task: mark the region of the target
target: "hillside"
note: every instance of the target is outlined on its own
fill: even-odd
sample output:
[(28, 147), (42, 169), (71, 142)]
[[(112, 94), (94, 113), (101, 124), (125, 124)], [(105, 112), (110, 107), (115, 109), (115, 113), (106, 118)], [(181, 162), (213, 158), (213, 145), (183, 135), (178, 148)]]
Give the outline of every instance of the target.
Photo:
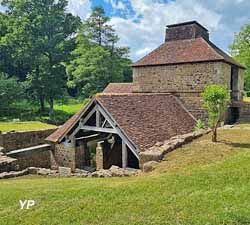
[[(94, 179), (78, 178), (55, 178), (27, 177), (0, 181), (0, 224), (124, 224), (244, 224), (250, 224), (250, 218), (250, 125), (240, 125), (230, 129), (219, 129), (219, 143), (215, 144), (210, 142), (210, 135), (201, 138), (169, 154), (163, 162), (152, 173), (132, 178), (98, 178)], [(32, 199), (36, 201), (36, 205), (28, 210), (20, 210), (19, 200)]]

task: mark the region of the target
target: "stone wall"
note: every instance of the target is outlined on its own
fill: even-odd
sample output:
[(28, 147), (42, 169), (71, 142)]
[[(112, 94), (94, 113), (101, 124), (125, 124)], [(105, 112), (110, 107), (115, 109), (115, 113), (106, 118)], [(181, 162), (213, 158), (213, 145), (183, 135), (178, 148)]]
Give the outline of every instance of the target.
[[(203, 103), (201, 95), (202, 92), (207, 85), (216, 84), (226, 85), (230, 91), (231, 71), (231, 65), (223, 62), (207, 62), (205, 63), (194, 63), (175, 65), (163, 66), (159, 66), (137, 67), (133, 68), (133, 75), (134, 83), (133, 92), (168, 92), (178, 97), (184, 105), (196, 119), (200, 119), (206, 122), (207, 120), (207, 111), (202, 107)], [(244, 78), (243, 69), (239, 69), (238, 80), (239, 100), (242, 100), (243, 94)]]
[(207, 122), (207, 119), (208, 115), (207, 110), (202, 107), (203, 103), (202, 97), (201, 96), (201, 92), (179, 92), (177, 93), (172, 93), (176, 96), (177, 96), (186, 108), (196, 119), (200, 119), (205, 122)]
[(17, 158), (17, 163), (19, 166), (19, 170), (21, 170), (25, 169), (29, 167), (33, 167), (50, 168), (51, 166), (51, 151), (45, 151), (39, 152), (39, 151), (37, 152), (33, 152), (29, 154), (25, 155), (15, 156), (16, 160)]
[(51, 167), (52, 169), (56, 169), (60, 166), (61, 167), (69, 167), (73, 170), (71, 171), (75, 171), (76, 165), (76, 152), (74, 147), (72, 147), (65, 145), (63, 143), (61, 144), (55, 144), (53, 147), (52, 152)]
[(157, 66), (137, 67), (133, 68), (134, 92), (175, 92), (179, 91), (186, 92), (199, 92), (203, 91), (204, 87), (211, 84), (219, 84), (226, 85), (230, 90), (231, 67), (230, 65), (222, 62), (207, 62), (205, 63), (191, 63), (175, 65), (161, 66)]
[(24, 148), (31, 147), (37, 145), (46, 143), (45, 142), (45, 138), (47, 137), (57, 129), (43, 129), (45, 130), (28, 131), (8, 132), (0, 133), (0, 144), (4, 149), (3, 153), (4, 152), (10, 152), (8, 151)]
[(184, 25), (171, 27), (171, 26), (166, 29), (165, 41), (169, 41), (187, 39), (191, 39), (199, 37), (203, 37), (205, 39), (209, 40), (209, 34), (207, 30), (198, 25), (194, 23), (190, 24), (188, 24)]

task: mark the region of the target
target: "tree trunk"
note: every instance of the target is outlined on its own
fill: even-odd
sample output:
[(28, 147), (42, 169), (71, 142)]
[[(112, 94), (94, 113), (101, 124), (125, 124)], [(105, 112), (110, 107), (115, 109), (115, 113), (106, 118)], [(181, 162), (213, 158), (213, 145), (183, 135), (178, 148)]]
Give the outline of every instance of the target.
[(45, 110), (45, 100), (44, 95), (40, 95), (39, 97), (40, 107), (40, 111), (42, 114)]
[(54, 101), (53, 97), (50, 97), (49, 100), (49, 107), (50, 105), (49, 112), (49, 116), (52, 117), (54, 113)]
[(217, 128), (214, 127), (212, 131), (212, 142), (217, 142)]
[(212, 142), (217, 142), (217, 129), (219, 124), (219, 120), (218, 120), (212, 130)]

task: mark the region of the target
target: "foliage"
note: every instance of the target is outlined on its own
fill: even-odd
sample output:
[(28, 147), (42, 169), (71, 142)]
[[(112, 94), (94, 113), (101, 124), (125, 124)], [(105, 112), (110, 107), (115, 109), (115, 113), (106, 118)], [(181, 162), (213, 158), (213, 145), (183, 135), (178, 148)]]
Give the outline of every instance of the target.
[(77, 101), (71, 99), (64, 103), (56, 101), (54, 108), (55, 108), (55, 112), (53, 116), (49, 117), (49, 110), (47, 106), (48, 105), (45, 105), (45, 109), (43, 113), (42, 114), (39, 110), (39, 106), (30, 101), (24, 100), (20, 100), (19, 102), (15, 102), (7, 109), (9, 110), (5, 110), (1, 108), (0, 113), (0, 121), (11, 122), (16, 120), (21, 121), (39, 121), (53, 124), (60, 125), (62, 124), (74, 114), (79, 111), (80, 108), (83, 107), (87, 100)]
[(82, 97), (89, 97), (95, 93), (103, 90), (108, 83), (113, 82), (131, 81), (131, 74), (132, 76), (131, 66), (132, 62), (128, 58), (129, 48), (117, 47), (118, 38), (112, 26), (108, 25), (109, 17), (106, 17), (103, 8), (98, 7), (93, 9), (92, 13), (85, 23), (83, 24), (81, 32), (77, 35), (77, 47), (72, 53), (72, 59), (67, 67), (68, 79), (68, 87), (78, 87), (78, 89), (82, 89)]
[[(97, 179), (93, 178), (60, 178), (27, 176), (9, 180), (0, 180), (0, 215), (2, 224), (42, 224), (46, 225), (57, 224), (133, 224), (190, 224), (194, 225), (207, 224), (249, 224), (250, 216), (250, 192), (249, 188), (250, 180), (250, 160), (249, 143), (250, 129), (243, 129), (220, 130), (220, 137), (225, 141), (216, 146), (209, 141), (210, 135), (198, 139), (186, 146), (170, 153), (165, 160), (160, 163), (156, 171), (149, 175), (130, 177)], [(37, 204), (29, 210), (18, 210), (18, 203), (20, 199), (26, 199), (31, 195)]]
[[(69, 2), (65, 0), (58, 1), (54, 0), (39, 0), (35, 1), (27, 0), (20, 1), (16, 0), (4, 0), (2, 4), (9, 9), (4, 17), (7, 21), (7, 31), (3, 35), (1, 39), (1, 46), (4, 48), (13, 50), (13, 55), (10, 51), (10, 58), (14, 58), (18, 63), (22, 59), (27, 61), (30, 67), (25, 75), (28, 79), (30, 86), (30, 90), (39, 100), (41, 104), (41, 111), (44, 111), (44, 101), (46, 98), (49, 103), (51, 112), (53, 112), (53, 102), (55, 98), (63, 94), (67, 79), (65, 69), (65, 64), (68, 60), (70, 51), (74, 48), (74, 40), (73, 35), (77, 30), (80, 24), (80, 19), (65, 11)], [(5, 64), (11, 64), (9, 61)]]
[(199, 119), (198, 119), (195, 126), (195, 130), (198, 130), (206, 128), (205, 127), (205, 125), (203, 121)]
[(209, 122), (209, 126), (212, 127), (213, 131), (212, 141), (216, 143), (216, 134), (217, 128), (220, 122), (225, 111), (226, 104), (227, 104), (230, 98), (229, 95), (229, 91), (224, 86), (220, 85), (210, 85), (205, 88), (205, 89), (202, 94), (203, 99), (204, 103), (204, 107), (208, 110)]
[(230, 45), (231, 53), (240, 63), (241, 63), (246, 66), (247, 69), (245, 70), (244, 79), (244, 89), (247, 93), (250, 92), (250, 24), (248, 24), (243, 27), (242, 27), (240, 32), (235, 34), (234, 40), (231, 46)]
[(24, 95), (23, 88), (22, 88), (23, 86), (20, 82), (19, 84), (15, 78), (10, 78), (8, 79), (6, 75), (2, 74), (0, 74), (0, 111), (7, 110), (8, 110), (13, 103), (21, 99)]

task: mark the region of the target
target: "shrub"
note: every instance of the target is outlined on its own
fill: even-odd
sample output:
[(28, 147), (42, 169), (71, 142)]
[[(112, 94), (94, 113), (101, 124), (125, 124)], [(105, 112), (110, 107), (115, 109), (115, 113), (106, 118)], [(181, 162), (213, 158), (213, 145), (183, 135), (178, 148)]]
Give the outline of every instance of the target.
[(217, 141), (217, 127), (218, 127), (223, 115), (224, 115), (226, 105), (230, 98), (229, 96), (229, 92), (226, 87), (225, 87), (221, 85), (211, 85), (207, 86), (202, 94), (203, 99), (204, 103), (204, 107), (208, 110), (209, 121), (209, 125), (212, 129), (212, 141), (215, 142)]

